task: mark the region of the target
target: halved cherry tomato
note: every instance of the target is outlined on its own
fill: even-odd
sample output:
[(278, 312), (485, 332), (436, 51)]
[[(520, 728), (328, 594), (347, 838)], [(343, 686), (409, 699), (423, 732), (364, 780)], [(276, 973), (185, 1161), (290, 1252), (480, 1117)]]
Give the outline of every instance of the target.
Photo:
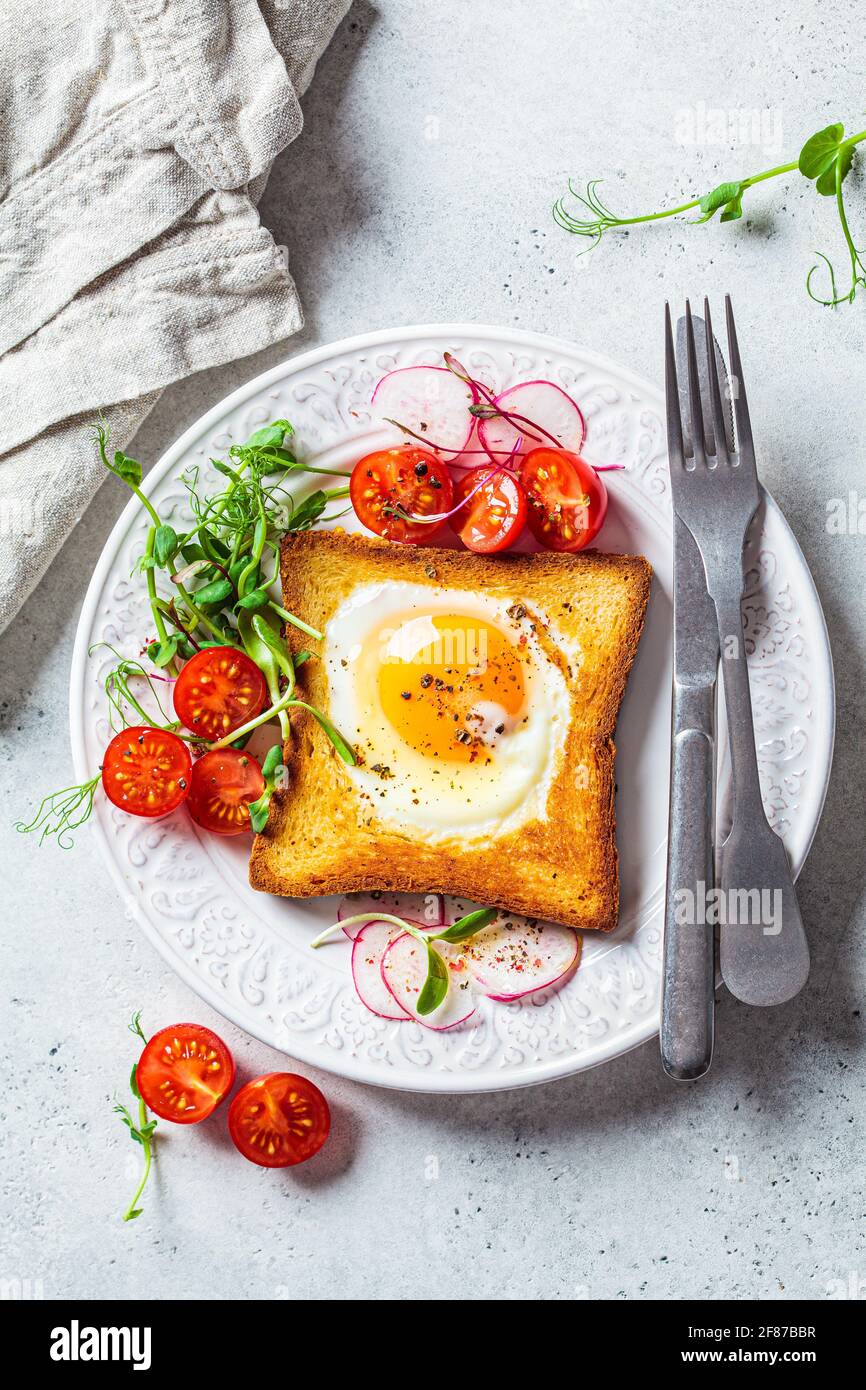
[(526, 496), (522, 485), (512, 474), (495, 470), (489, 465), (483, 465), (467, 472), (455, 486), (455, 504), (471, 499), (449, 519), (451, 527), (460, 537), (468, 549), (478, 553), (493, 553), (507, 548), (517, 539), (525, 524), (527, 509)]
[(144, 726), (134, 726), (119, 732), (110, 742), (105, 752), (102, 765), (102, 783), (109, 800), (121, 809), (139, 816), (158, 817), (173, 811), (188, 796), (191, 782), (191, 757), (185, 743), (173, 733)]
[(209, 751), (193, 764), (188, 802), (188, 809), (193, 820), (202, 827), (217, 834), (234, 835), (243, 833), (250, 828), (249, 803), (258, 799), (264, 792), (265, 784), (260, 765), (256, 759), (246, 752), (230, 748)]
[(533, 534), (547, 549), (568, 552), (582, 549), (597, 535), (605, 519), (608, 499), (605, 485), (593, 469), (578, 455), (567, 450), (543, 447), (531, 451), (524, 456), (520, 470), (520, 477), (527, 496), (527, 520)]
[(453, 485), (447, 466), (433, 453), (418, 447), (402, 446), (369, 454), (355, 465), (350, 482), (350, 497), (356, 514), (363, 525), (376, 534), (395, 541), (422, 543), (433, 537), (444, 525), (444, 521), (413, 523), (394, 513), (395, 507), (408, 514), (429, 516), (449, 511), (453, 497)]
[(273, 1073), (259, 1077), (243, 1086), (234, 1097), (228, 1115), (229, 1132), (236, 1147), (250, 1161), (264, 1167), (275, 1168), (296, 1165), (312, 1157), (326, 1141), (330, 1127), (330, 1111), (324, 1096), (315, 1084), (300, 1075), (289, 1073)]
[(191, 731), (211, 740), (220, 739), (256, 716), (263, 708), (268, 694), (265, 678), (258, 666), (243, 651), (224, 646), (204, 648), (195, 653), (183, 667), (174, 687), (174, 707), (179, 720)]
[(205, 1027), (190, 1023), (182, 1023), (161, 1029), (147, 1043), (136, 1067), (137, 1086), (144, 1103), (160, 1118), (181, 1124), (193, 1124), (207, 1118), (225, 1098), (231, 1089), (235, 1074), (235, 1066), (231, 1053), (218, 1036)]

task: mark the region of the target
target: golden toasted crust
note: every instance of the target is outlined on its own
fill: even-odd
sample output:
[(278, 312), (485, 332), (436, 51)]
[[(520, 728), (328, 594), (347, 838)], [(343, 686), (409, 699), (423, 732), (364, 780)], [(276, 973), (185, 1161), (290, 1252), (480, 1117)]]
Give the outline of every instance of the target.
[[(285, 607), (321, 631), (358, 585), (387, 580), (481, 592), (525, 607), (546, 653), (565, 674), (570, 704), (569, 726), (547, 799), (546, 816), (487, 841), (425, 843), (409, 825), (398, 829), (377, 820), (319, 725), (305, 711), (292, 711), (292, 738), (284, 750), (289, 773), (288, 791), (276, 794), (267, 829), (254, 840), (249, 877), (254, 888), (281, 895), (303, 897), (363, 890), (441, 892), (534, 917), (551, 919), (579, 928), (609, 931), (616, 925), (619, 898), (614, 806), (614, 727), (643, 626), (652, 572), (645, 558), (588, 552), (574, 555), (550, 553), (487, 555), (390, 543), (358, 535), (320, 531), (287, 536), (282, 549), (282, 579)], [(309, 703), (328, 712), (328, 682), (322, 663), (312, 660), (299, 670), (299, 685)], [(554, 638), (560, 632), (580, 654), (572, 665)], [(301, 634), (289, 626), (286, 638), (298, 650)]]

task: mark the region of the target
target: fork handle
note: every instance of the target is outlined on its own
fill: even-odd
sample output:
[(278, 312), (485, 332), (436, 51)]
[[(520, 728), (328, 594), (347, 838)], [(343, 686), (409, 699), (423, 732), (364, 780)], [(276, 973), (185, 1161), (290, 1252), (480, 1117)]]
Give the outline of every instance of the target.
[(686, 697), (674, 689), (674, 735), (672, 745), (670, 807), (664, 942), (664, 972), (660, 1037), (663, 1067), (672, 1078), (684, 1080), (697, 1078), (707, 1072), (712, 1059), (714, 1019), (714, 931), (698, 907), (713, 884), (714, 745), (711, 735), (698, 728), (677, 728), (679, 707)]
[(742, 579), (739, 574), (734, 583), (726, 582), (720, 592), (711, 592), (717, 612), (732, 774), (733, 819), (765, 819), (756, 752), (750, 687), (741, 609)]

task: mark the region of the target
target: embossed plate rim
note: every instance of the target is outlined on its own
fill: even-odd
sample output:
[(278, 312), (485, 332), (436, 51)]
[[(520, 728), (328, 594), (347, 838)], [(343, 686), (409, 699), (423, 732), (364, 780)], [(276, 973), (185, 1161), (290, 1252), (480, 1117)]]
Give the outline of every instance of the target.
[[(400, 327), (361, 334), (297, 354), (236, 389), (194, 422), (151, 469), (144, 483), (146, 493), (159, 486), (178, 461), (224, 421), (228, 415), (289, 376), (308, 371), (335, 357), (372, 352), (381, 346), (416, 343), (422, 348), (430, 340), (474, 338), (501, 347), (529, 350), (607, 373), (614, 383), (633, 390), (640, 401), (663, 414), (663, 399), (657, 388), (612, 359), (557, 337), (482, 324), (458, 323)], [(612, 1059), (650, 1039), (658, 1031), (654, 1012), (613, 1031), (587, 1053), (568, 1053), (543, 1063), (531, 1059), (519, 1072), (492, 1074), (488, 1071), (402, 1070), (346, 1052), (330, 1051), (303, 1035), (293, 1036), (289, 1044), (291, 1056), (356, 1080), (397, 1089), (445, 1093), (505, 1090), (556, 1079)], [(265, 1043), (286, 1051), (286, 1044), (255, 1024), (260, 1021), (253, 1011), (246, 1012), (181, 955), (151, 921), (125, 879), (103, 825), (97, 820), (94, 830), (112, 876), (135, 919), (172, 969), (218, 1012)], [(88, 640), (101, 594), (120, 547), (138, 513), (138, 503), (132, 498), (113, 528), (94, 571), (80, 615), (70, 678), (70, 718), (74, 761), (79, 777), (86, 775), (84, 687)], [(816, 812), (796, 855), (796, 872), (802, 867), (817, 828), (829, 778), (835, 723), (835, 696), (831, 656), (821, 604), (810, 571), (790, 527), (774, 500), (767, 497), (776, 524), (781, 523), (799, 565), (798, 577), (810, 592), (817, 624), (812, 633), (819, 639), (827, 661), (827, 709), (824, 717), (826, 756)], [(659, 499), (649, 499), (658, 512)]]

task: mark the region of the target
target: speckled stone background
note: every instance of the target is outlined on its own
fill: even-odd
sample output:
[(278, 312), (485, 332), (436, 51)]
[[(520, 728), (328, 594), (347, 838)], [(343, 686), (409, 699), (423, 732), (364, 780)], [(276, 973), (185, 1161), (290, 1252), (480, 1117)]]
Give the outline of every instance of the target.
[[(786, 511), (818, 580), (834, 646), (839, 704), (837, 754), (826, 813), (800, 887), (815, 959), (810, 987), (788, 1007), (760, 1013), (721, 997), (715, 1067), (704, 1082), (677, 1086), (662, 1076), (654, 1043), (599, 1070), (539, 1089), (462, 1099), (400, 1096), (317, 1075), (333, 1106), (334, 1136), (317, 1161), (292, 1173), (265, 1173), (237, 1158), (219, 1122), (187, 1132), (165, 1126), (143, 1218), (125, 1227), (118, 1218), (134, 1186), (137, 1156), (109, 1106), (135, 1055), (125, 1020), (140, 1005), (150, 1028), (191, 1016), (223, 1032), (246, 1078), (285, 1061), (224, 1023), (178, 982), (129, 922), (85, 832), (69, 855), (16, 836), (9, 822), (45, 789), (69, 780), (66, 685), (77, 616), (90, 571), (125, 497), (106, 485), (2, 643), (3, 1082), (0, 1099), (4, 1170), (1, 1278), (23, 1280), (44, 1297), (437, 1298), (528, 1298), (836, 1297), (866, 1292), (864, 1233), (864, 967), (866, 534), (828, 535), (825, 518), (831, 499), (866, 496), (865, 298), (834, 313), (809, 304), (803, 283), (817, 247), (843, 260), (832, 204), (798, 179), (752, 191), (745, 224), (637, 229), (578, 262), (578, 244), (552, 224), (549, 207), (569, 177), (606, 176), (605, 194), (615, 209), (642, 211), (795, 157), (806, 135), (833, 119), (862, 124), (863, 74), (842, 0), (760, 7), (750, 0), (684, 5), (652, 0), (357, 1), (324, 59), (306, 103), (306, 131), (275, 167), (261, 215), (287, 246), (308, 316), (305, 332), (286, 346), (183, 383), (166, 394), (131, 450), (149, 462), (225, 392), (293, 351), (378, 326), (471, 318), (571, 336), (659, 380), (662, 300), (731, 290), (737, 305), (764, 477)], [(866, 241), (863, 181), (855, 173), (849, 184), (854, 234)]]

